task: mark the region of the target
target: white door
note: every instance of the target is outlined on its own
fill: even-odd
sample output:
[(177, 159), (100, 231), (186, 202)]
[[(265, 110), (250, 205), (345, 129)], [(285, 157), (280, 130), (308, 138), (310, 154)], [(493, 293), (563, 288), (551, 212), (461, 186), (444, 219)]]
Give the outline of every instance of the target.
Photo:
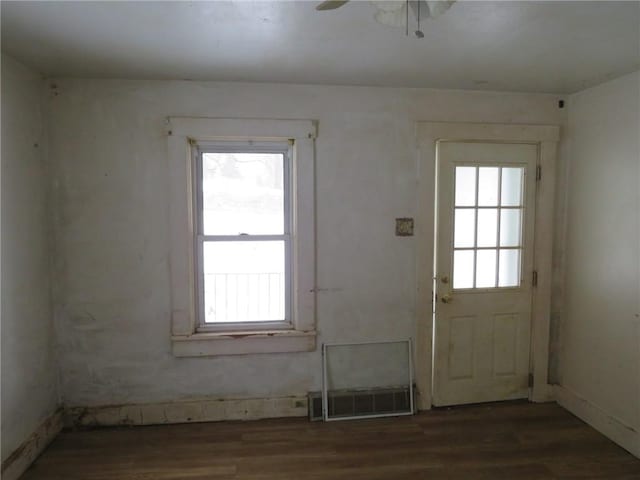
[(533, 274), (533, 239), (536, 174), (538, 147), (532, 144), (518, 144), (440, 141), (437, 145), (437, 179), (435, 288), (433, 404), (439, 406), (505, 400), (528, 397), (531, 309)]

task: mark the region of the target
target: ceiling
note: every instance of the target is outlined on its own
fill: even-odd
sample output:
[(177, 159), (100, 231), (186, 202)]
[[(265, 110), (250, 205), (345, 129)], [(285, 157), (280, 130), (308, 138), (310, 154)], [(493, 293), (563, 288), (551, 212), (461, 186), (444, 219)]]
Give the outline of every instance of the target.
[[(289, 1), (162, 2), (1, 2), (1, 30), (2, 50), (49, 76), (67, 76), (149, 79), (178, 79), (451, 88), (561, 93), (570, 93), (640, 68), (640, 2), (520, 2), (458, 1), (441, 17), (424, 19), (421, 26), (425, 37), (406, 36), (404, 28), (384, 25), (375, 21), (376, 5), (367, 1), (352, 1), (336, 11), (315, 12), (315, 2)], [(410, 30), (415, 30), (415, 18), (411, 18)]]

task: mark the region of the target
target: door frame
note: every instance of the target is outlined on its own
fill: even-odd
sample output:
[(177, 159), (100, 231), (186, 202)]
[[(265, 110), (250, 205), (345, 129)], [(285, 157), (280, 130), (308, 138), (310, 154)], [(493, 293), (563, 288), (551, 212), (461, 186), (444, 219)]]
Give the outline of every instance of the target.
[(416, 272), (417, 278), (416, 307), (416, 358), (415, 365), (417, 404), (418, 410), (429, 410), (432, 404), (433, 356), (433, 307), (434, 249), (436, 186), (436, 143), (441, 140), (460, 141), (519, 143), (534, 143), (538, 145), (539, 156), (537, 165), (541, 168), (542, 175), (537, 185), (534, 231), (534, 269), (537, 273), (537, 286), (532, 290), (530, 365), (530, 372), (533, 376), (533, 386), (529, 390), (529, 400), (535, 402), (553, 401), (553, 387), (548, 382), (549, 342), (553, 233), (556, 152), (561, 127), (552, 125), (428, 122), (417, 122), (416, 135), (418, 153), (417, 166), (418, 185), (416, 230), (417, 258)]

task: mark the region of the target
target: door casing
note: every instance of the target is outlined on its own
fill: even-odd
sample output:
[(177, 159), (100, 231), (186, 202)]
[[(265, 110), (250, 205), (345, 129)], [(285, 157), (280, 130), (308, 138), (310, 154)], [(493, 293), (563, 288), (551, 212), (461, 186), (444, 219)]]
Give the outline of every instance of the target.
[(432, 403), (433, 353), (433, 313), (432, 296), (434, 271), (433, 266), (435, 219), (436, 142), (440, 140), (518, 143), (538, 143), (539, 156), (538, 163), (541, 173), (536, 198), (534, 236), (534, 268), (537, 273), (537, 286), (533, 289), (531, 317), (531, 373), (533, 377), (533, 384), (529, 394), (529, 401), (541, 402), (554, 400), (553, 389), (548, 380), (550, 308), (552, 261), (553, 217), (556, 153), (560, 130), (558, 126), (474, 123), (417, 122), (418, 171), (418, 196), (416, 229), (417, 247), (416, 340), (416, 354), (415, 369), (417, 392), (417, 407), (421, 410), (431, 409)]

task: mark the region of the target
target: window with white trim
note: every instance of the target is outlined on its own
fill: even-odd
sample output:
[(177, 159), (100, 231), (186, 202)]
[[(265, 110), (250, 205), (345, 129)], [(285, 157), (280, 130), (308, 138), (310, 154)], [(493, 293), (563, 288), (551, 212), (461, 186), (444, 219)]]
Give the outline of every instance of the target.
[(169, 174), (170, 261), (171, 287), (171, 337), (173, 354), (178, 357), (281, 352), (313, 351), (316, 345), (315, 298), (315, 186), (314, 175), (316, 122), (309, 120), (236, 119), (182, 117), (169, 117), (167, 123)]
[(227, 143), (200, 143), (195, 151), (194, 186), (196, 210), (196, 266), (198, 290), (198, 331), (233, 329), (291, 328), (290, 288), (291, 240), (290, 230), (291, 220), (290, 210), (291, 188), (290, 179), (292, 146), (290, 142), (243, 142)]

